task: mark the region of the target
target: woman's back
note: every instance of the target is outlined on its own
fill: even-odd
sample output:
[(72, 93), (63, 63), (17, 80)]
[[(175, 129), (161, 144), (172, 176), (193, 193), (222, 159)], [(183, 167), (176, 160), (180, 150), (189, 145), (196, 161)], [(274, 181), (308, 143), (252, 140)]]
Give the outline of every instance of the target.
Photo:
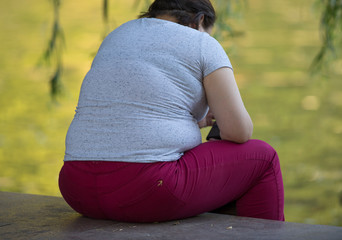
[(229, 60), (220, 45), (207, 34), (172, 22), (154, 18), (143, 18), (126, 23), (111, 33), (102, 44), (89, 72), (83, 82), (76, 114), (67, 134), (65, 160), (94, 160), (140, 162), (169, 161), (179, 159), (183, 152), (196, 146), (201, 143), (201, 136), (197, 123), (207, 112), (207, 104), (202, 81), (203, 77), (220, 67), (231, 67)]

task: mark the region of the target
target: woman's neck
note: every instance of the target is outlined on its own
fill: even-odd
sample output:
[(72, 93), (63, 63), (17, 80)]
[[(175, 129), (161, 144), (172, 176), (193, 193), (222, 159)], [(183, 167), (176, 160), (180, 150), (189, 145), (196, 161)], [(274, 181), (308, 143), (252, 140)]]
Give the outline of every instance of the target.
[(176, 17), (174, 17), (166, 14), (164, 15), (160, 15), (156, 16), (156, 18), (169, 21), (177, 23), (178, 22)]

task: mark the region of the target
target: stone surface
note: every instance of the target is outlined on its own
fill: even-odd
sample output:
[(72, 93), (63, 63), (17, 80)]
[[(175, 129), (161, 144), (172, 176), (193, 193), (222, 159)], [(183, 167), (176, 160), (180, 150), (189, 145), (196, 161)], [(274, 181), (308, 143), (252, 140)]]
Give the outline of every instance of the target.
[(327, 226), (321, 225), (313, 225), (282, 222), (208, 213), (184, 220), (161, 223), (143, 224), (123, 223), (112, 221), (95, 220), (83, 217), (71, 210), (67, 205), (62, 198), (13, 193), (0, 192), (0, 240), (11, 239), (75, 239), (79, 240), (92, 239), (105, 240), (109, 239), (114, 240), (125, 240), (144, 239), (149, 240), (160, 239), (164, 240), (175, 239), (183, 240), (187, 239), (192, 240), (213, 239), (217, 240), (224, 239), (251, 239), (255, 240), (260, 239), (271, 239), (282, 240), (280, 239), (322, 240), (326, 239), (333, 240), (342, 240), (342, 227)]

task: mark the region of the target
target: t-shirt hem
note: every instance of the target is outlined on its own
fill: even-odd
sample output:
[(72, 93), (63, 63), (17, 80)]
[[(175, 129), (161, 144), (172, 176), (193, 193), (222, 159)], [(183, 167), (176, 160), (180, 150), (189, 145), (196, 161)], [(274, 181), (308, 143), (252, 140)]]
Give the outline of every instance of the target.
[(163, 158), (155, 159), (151, 158), (137, 159), (119, 158), (110, 158), (112, 159), (104, 158), (64, 158), (63, 162), (74, 161), (96, 161), (115, 162), (123, 162), (142, 163), (146, 163), (165, 162), (169, 162), (176, 161), (183, 156), (181, 155), (177, 158)]

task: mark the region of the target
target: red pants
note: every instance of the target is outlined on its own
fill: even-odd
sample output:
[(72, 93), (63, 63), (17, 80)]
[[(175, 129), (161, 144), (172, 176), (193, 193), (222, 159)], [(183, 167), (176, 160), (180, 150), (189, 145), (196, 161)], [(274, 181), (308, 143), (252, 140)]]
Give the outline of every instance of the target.
[(75, 161), (65, 162), (60, 174), (59, 183), (61, 192), (65, 200), (73, 209), (81, 214), (92, 218), (109, 219), (130, 222), (153, 222), (180, 219), (196, 215), (216, 209), (235, 200), (237, 215), (242, 216), (279, 220), (284, 220), (284, 193), (282, 177), (278, 157), (274, 149), (266, 143), (258, 140), (251, 140), (243, 144), (238, 144), (226, 141), (216, 141), (204, 143), (187, 152), (177, 161), (167, 162), (145, 163), (109, 162), (101, 161)]

